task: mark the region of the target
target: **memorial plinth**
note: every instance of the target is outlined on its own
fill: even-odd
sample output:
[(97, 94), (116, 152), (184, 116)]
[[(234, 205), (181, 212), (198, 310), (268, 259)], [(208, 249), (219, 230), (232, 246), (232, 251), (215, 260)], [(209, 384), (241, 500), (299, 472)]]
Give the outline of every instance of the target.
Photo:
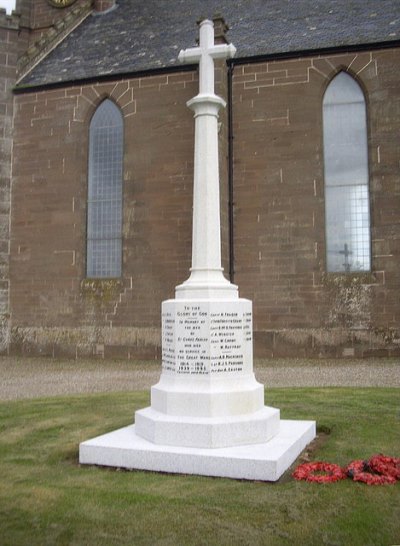
[(162, 371), (160, 380), (151, 390), (151, 406), (135, 412), (135, 424), (83, 443), (80, 447), (80, 463), (158, 471), (276, 481), (315, 436), (315, 421), (281, 421), (279, 409), (264, 405), (264, 387), (256, 381), (253, 371), (252, 336), (252, 302), (238, 297), (238, 287), (225, 279), (221, 265), (219, 180), (218, 165), (218, 111), (225, 106), (225, 101), (214, 94), (214, 59), (231, 57), (236, 53), (233, 45), (215, 45), (212, 21), (203, 21), (200, 26), (200, 46), (180, 52), (179, 59), (183, 62), (200, 63), (199, 94), (186, 104), (194, 111), (195, 125), (192, 258), (191, 276), (175, 289), (175, 298), (162, 303)]
[(211, 448), (260, 443), (273, 437), (279, 430), (279, 410), (264, 407), (264, 387), (255, 380), (252, 367), (252, 335), (251, 302), (247, 300), (170, 300), (163, 303), (162, 372), (160, 382), (151, 389), (151, 408), (135, 412), (136, 432), (141, 436), (155, 443), (170, 445), (204, 448)]

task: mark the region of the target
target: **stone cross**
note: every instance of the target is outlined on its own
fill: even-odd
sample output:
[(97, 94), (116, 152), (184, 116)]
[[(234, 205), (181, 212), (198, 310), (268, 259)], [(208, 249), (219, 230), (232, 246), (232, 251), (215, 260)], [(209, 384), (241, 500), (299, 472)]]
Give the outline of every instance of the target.
[(195, 123), (194, 182), (193, 199), (192, 265), (190, 278), (176, 289), (176, 298), (219, 297), (225, 296), (230, 291), (233, 297), (237, 296), (237, 288), (226, 280), (222, 273), (221, 260), (219, 183), (218, 148), (218, 113), (220, 108), (226, 106), (225, 101), (214, 93), (214, 59), (225, 59), (233, 56), (237, 49), (231, 44), (214, 45), (214, 30), (212, 21), (204, 20), (200, 25), (200, 36), (199, 47), (182, 50), (178, 58), (183, 63), (199, 63), (199, 94), (187, 102), (187, 106), (194, 111)]
[(349, 249), (347, 243), (344, 244), (344, 249), (343, 251), (339, 251), (339, 254), (343, 254), (344, 256), (344, 263), (343, 265), (346, 272), (350, 272), (351, 266), (351, 265), (349, 262), (349, 256), (353, 254)]
[(210, 95), (214, 95), (214, 59), (219, 59), (230, 58), (235, 55), (236, 49), (232, 44), (226, 44), (214, 45), (214, 30), (212, 21), (208, 20), (204, 20), (200, 25), (200, 34), (199, 47), (181, 50), (178, 57), (179, 61), (187, 64), (191, 63), (195, 64), (199, 63), (199, 94), (202, 95), (206, 94)]

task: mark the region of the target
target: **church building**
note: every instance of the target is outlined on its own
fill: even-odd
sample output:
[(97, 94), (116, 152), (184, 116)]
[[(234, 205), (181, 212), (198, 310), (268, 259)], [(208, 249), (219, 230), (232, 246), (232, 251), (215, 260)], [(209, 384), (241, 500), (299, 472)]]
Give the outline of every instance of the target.
[(2, 354), (138, 359), (161, 358), (161, 302), (173, 296), (175, 287), (189, 277), (192, 233), (194, 114), (185, 104), (198, 92), (198, 66), (178, 62), (179, 51), (196, 45), (200, 20), (214, 20), (215, 43), (233, 43), (237, 51), (233, 59), (216, 61), (216, 93), (227, 102), (219, 117), (220, 214), (224, 275), (239, 287), (240, 296), (253, 301), (254, 357), (337, 357), (400, 356), (400, 4), (398, 0), (18, 0), (11, 15), (0, 9), (0, 350)]

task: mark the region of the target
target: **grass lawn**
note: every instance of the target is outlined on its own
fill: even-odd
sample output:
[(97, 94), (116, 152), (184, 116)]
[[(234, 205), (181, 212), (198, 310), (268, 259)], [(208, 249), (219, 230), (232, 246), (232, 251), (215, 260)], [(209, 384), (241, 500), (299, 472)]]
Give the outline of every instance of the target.
[[(387, 546), (400, 544), (400, 485), (370, 486), (348, 480), (325, 485), (296, 482), (288, 473), (276, 484), (108, 469), (78, 465), (78, 443), (82, 441), (130, 423), (135, 410), (149, 404), (148, 392), (115, 393), (6, 402), (0, 404), (0, 542), (1, 546), (88, 545), (276, 545)], [(379, 451), (390, 456), (399, 456), (400, 421), (399, 406), (400, 390), (393, 388), (355, 389), (345, 388), (287, 388), (266, 390), (266, 404), (279, 407), (283, 418), (316, 419), (320, 430), (329, 432), (311, 453), (311, 458), (345, 465), (353, 459), (368, 458)]]

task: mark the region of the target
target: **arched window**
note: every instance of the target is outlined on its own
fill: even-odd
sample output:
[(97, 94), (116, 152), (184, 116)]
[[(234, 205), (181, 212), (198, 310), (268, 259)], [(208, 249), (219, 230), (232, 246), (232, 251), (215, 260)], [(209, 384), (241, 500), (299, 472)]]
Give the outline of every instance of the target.
[(117, 277), (121, 276), (122, 250), (122, 193), (123, 163), (123, 120), (121, 112), (113, 102), (107, 99), (102, 102), (94, 114), (90, 123), (89, 146), (89, 168), (87, 220), (87, 277), (104, 278)]
[(323, 103), (323, 124), (325, 183), (325, 211), (327, 266), (328, 272), (338, 272), (367, 271), (371, 269), (370, 240), (369, 187), (366, 109), (363, 91), (354, 79), (345, 72), (341, 72), (332, 80), (325, 93)]

